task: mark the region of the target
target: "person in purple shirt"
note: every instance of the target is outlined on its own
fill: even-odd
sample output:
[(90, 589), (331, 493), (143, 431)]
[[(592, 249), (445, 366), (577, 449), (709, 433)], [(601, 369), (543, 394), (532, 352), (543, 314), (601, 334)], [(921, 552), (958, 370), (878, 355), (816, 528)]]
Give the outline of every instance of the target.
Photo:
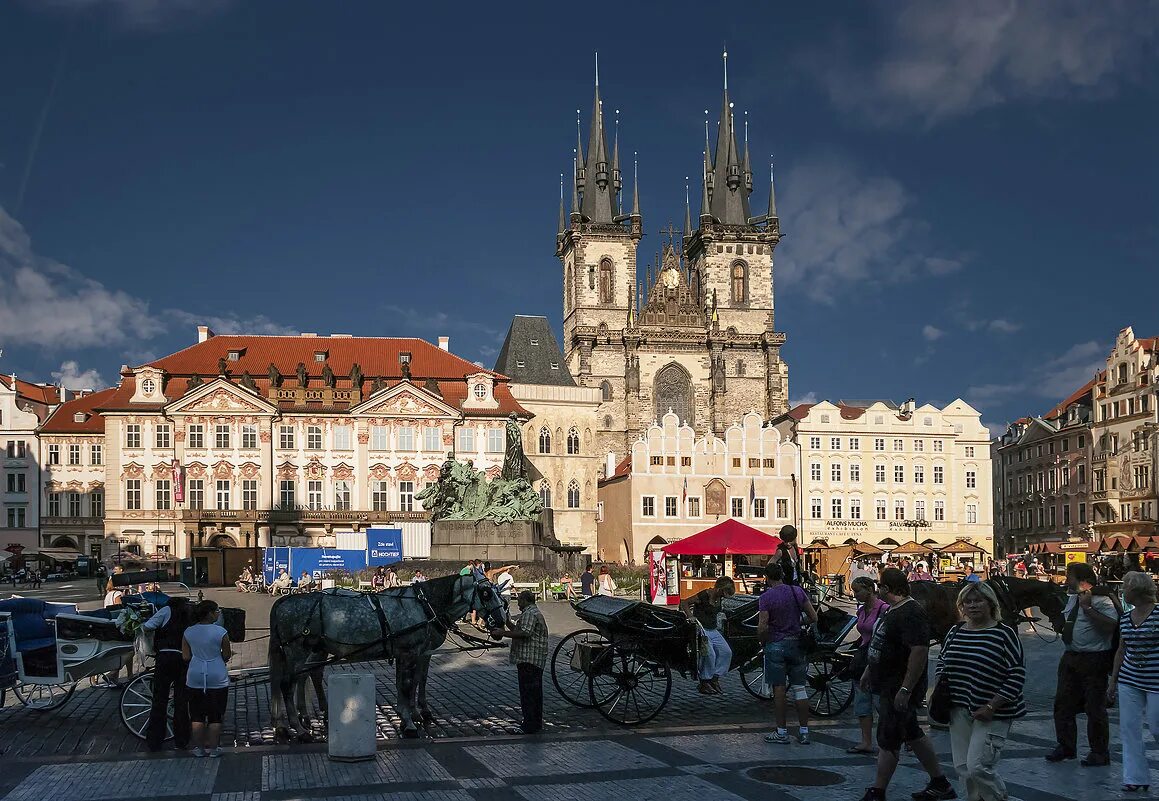
[(785, 744), (790, 742), (786, 727), (786, 685), (792, 685), (799, 724), (798, 742), (803, 745), (810, 744), (808, 726), (809, 705), (806, 687), (806, 658), (800, 642), (802, 616), (811, 624), (817, 622), (817, 615), (806, 594), (800, 587), (784, 584), (781, 565), (771, 562), (765, 569), (767, 588), (758, 600), (758, 636), (764, 644), (765, 684), (772, 689), (776, 714), (777, 730), (765, 736), (767, 742)]

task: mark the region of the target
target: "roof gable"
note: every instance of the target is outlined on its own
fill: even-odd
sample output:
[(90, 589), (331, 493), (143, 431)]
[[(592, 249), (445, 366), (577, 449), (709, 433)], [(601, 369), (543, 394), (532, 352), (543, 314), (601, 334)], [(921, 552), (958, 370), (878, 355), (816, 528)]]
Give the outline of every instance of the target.
[(376, 393), (362, 403), (351, 409), (351, 414), (358, 416), (374, 416), (378, 415), (391, 416), (440, 418), (445, 417), (458, 417), (460, 412), (435, 396), (407, 382), (402, 382), (394, 386)]
[(218, 378), (187, 393), (167, 407), (167, 412), (174, 414), (272, 414), (276, 412), (276, 408), (252, 391), (236, 385), (224, 379)]

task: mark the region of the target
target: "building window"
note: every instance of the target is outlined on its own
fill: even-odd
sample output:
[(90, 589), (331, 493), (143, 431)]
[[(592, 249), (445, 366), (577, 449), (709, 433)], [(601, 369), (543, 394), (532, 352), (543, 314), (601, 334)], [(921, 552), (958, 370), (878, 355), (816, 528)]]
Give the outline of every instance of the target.
[(886, 483), (886, 465), (879, 463), (874, 466), (875, 483)]
[(604, 259), (600, 261), (599, 270), (599, 301), (603, 304), (612, 304), (614, 301), (614, 274), (613, 265), (610, 259)]
[(914, 484), (924, 484), (924, 465), (914, 465)]
[(860, 450), (860, 437), (850, 437), (848, 446), (849, 450), (855, 452)]
[(854, 498), (850, 499), (849, 510), (849, 517), (853, 520), (861, 520), (861, 503), (860, 499)]
[(1064, 504), (1062, 507), (1062, 524), (1065, 526), (1069, 526), (1071, 523), (1071, 510), (1069, 504)]
[(893, 439), (893, 450), (899, 452), (904, 450), (904, 439)]
[(659, 420), (670, 411), (676, 415), (678, 420), (690, 426), (695, 425), (695, 401), (691, 377), (685, 368), (676, 363), (669, 363), (656, 373), (653, 383), (653, 399), (655, 419)]
[(7, 478), (7, 491), (10, 493), (27, 493), (26, 476), (22, 471), (18, 473), (8, 473)]
[(569, 484), (567, 490), (567, 507), (570, 509), (576, 509), (580, 508), (580, 489), (578, 483), (573, 479)]
[(216, 483), (216, 508), (219, 510), (229, 510), (231, 507), (231, 482), (228, 480), (218, 480)]
[(441, 450), (441, 430), (437, 427), (424, 427), (423, 432), (423, 450), (427, 452), (437, 452)]
[(699, 518), (701, 515), (701, 499), (698, 497), (689, 497), (687, 500), (687, 516), (690, 518)]
[(155, 447), (158, 449), (167, 449), (171, 447), (171, 430), (169, 424), (158, 424), (155, 428)]
[(934, 520), (937, 522), (945, 520), (945, 502), (941, 500), (936, 500), (933, 502)]
[(744, 499), (739, 497), (733, 497), (730, 499), (731, 517), (736, 518), (744, 518)]
[(849, 480), (852, 482), (860, 482), (860, 463), (851, 463), (849, 466)]
[(840, 450), (841, 446), (841, 441), (840, 437), (831, 437), (830, 444), (830, 450)]
[(878, 520), (887, 520), (887, 504), (885, 499), (877, 499), (875, 502), (875, 518)]
[(737, 469), (741, 468), (741, 458), (736, 457), (731, 460), (732, 467)]
[(547, 454), (551, 453), (551, 434), (546, 426), (540, 429), (538, 440), (538, 450), (540, 454)]
[(811, 449), (815, 450), (819, 450), (821, 447), (821, 438), (818, 436), (811, 436), (809, 440), (809, 445)]
[(390, 486), (388, 481), (372, 481), (370, 486), (371, 488), (371, 507), (373, 511), (385, 511), (389, 510), (390, 498)]
[(242, 449), (256, 449), (258, 446), (258, 433), (257, 426), (247, 424), (242, 426), (241, 433), (241, 445)]
[(142, 447), (141, 434), (141, 426), (138, 424), (126, 424), (125, 447), (131, 449), (139, 449)]
[(171, 484), (170, 480), (164, 479), (158, 479), (155, 483), (155, 496), (156, 504), (155, 508), (158, 510), (169, 510), (171, 507)]
[[(771, 458), (762, 458), (762, 464), (763, 468), (770, 469), (775, 469), (775, 459)], [(689, 466), (691, 465), (691, 457), (685, 457)], [(682, 462), (683, 465), (683, 459)]]
[(71, 466), (77, 466), (81, 465), (81, 446), (78, 444), (73, 444), (68, 446), (68, 464)]
[(388, 431), (387, 427), (375, 425), (370, 427), (370, 450), (377, 451), (384, 451), (388, 450)]
[(307, 505), (310, 510), (318, 510), (322, 509), (323, 503), (323, 482), (319, 480), (311, 480), (307, 482)]
[(885, 438), (874, 438), (874, 451), (885, 451)]
[(71, 517), (80, 517), (82, 513), (81, 494), (78, 492), (68, 492), (67, 503), (68, 515)]
[(935, 465), (933, 468), (933, 483), (937, 485), (944, 484), (944, 467), (941, 465)]
[(397, 430), (397, 450), (410, 452), (415, 450), (415, 445), (414, 428), (410, 426), (400, 426)]
[[(60, 450), (60, 445), (56, 444), (49, 444), (47, 451), (47, 464), (51, 466), (60, 465), (61, 463)], [(9, 444), (9, 449), (8, 458), (15, 458), (11, 441)]]
[(410, 481), (401, 481), (399, 484), (399, 505), (400, 511), (409, 512), (414, 511), (414, 483)]
[(90, 506), (90, 516), (94, 518), (99, 518), (103, 517), (104, 508), (103, 497), (103, 492), (99, 490), (92, 491), (89, 496)]
[(242, 480), (242, 510), (256, 510), (258, 507), (258, 484), (257, 480)]
[(674, 496), (666, 496), (664, 500), (665, 517), (673, 518), (678, 516), (678, 499)]
[(204, 426), (201, 424), (189, 424), (187, 434), (187, 448), (192, 449), (204, 449)]
[(841, 464), (839, 463), (833, 463), (831, 466), (831, 482), (840, 482), (842, 473)]
[(296, 484), (294, 480), (290, 479), (282, 479), (279, 483), (279, 505), (282, 510), (291, 510), (295, 508), (296, 504)]
[(342, 511), (349, 511), (351, 508), (351, 485), (350, 481), (340, 480), (334, 483), (335, 502), (334, 506), (335, 510)]
[(323, 441), (322, 430), (320, 426), (314, 426), (312, 425), (307, 427), (307, 437), (306, 448), (309, 450), (321, 450), (323, 447)]
[(541, 482), (539, 493), (540, 499), (544, 509), (551, 508), (552, 497), (551, 496), (551, 489), (548, 481), (545, 480)]
[(730, 271), (731, 279), (731, 300), (733, 304), (742, 304), (747, 302), (747, 266), (744, 262), (738, 261), (733, 264)]
[(600, 386), (602, 399), (603, 402), (607, 402), (613, 400), (613, 392), (611, 383), (606, 380), (602, 381)]
[(501, 428), (491, 428), (487, 430), (486, 449), (487, 453), (503, 453), (505, 449), (505, 430)]
[(215, 426), (215, 449), (223, 450), (227, 450), (231, 448), (231, 433), (229, 424), (220, 424)]
[(913, 443), (914, 452), (924, 452), (924, 440), (919, 439), (915, 439)]
[(353, 450), (352, 443), (352, 432), (350, 427), (345, 425), (340, 425), (333, 428), (333, 443), (334, 450), (341, 451), (348, 451)]
[(977, 515), (977, 504), (966, 504), (966, 522), (969, 524), (975, 524), (978, 522)]
[(904, 520), (906, 516), (905, 513), (905, 501), (899, 499), (894, 501), (894, 516), (895, 520)]
[(138, 479), (131, 479), (126, 481), (125, 506), (126, 510), (139, 510), (142, 508), (141, 487), (141, 481)]
[(192, 479), (187, 482), (187, 497), (189, 509), (200, 510), (204, 508), (204, 481), (200, 479)]
[(842, 498), (831, 498), (831, 519), (842, 519), (843, 515), (842, 504)]
[(49, 517), (57, 517), (61, 516), (61, 494), (57, 492), (48, 493), (47, 512)]
[(90, 465), (95, 466), (99, 466), (103, 465), (103, 446), (99, 444), (92, 444), (90, 447)]
[(279, 427), (279, 448), (285, 450), (292, 450), (296, 448), (295, 441), (295, 432), (293, 426), (287, 425), (283, 425)]
[(904, 483), (905, 479), (905, 472), (904, 465), (900, 464), (894, 465), (894, 483)]
[(752, 502), (752, 517), (756, 519), (763, 519), (767, 517), (767, 502), (765, 498), (754, 498)]
[(915, 518), (918, 520), (925, 520), (926, 509), (925, 509), (925, 500), (915, 500)]
[(944, 452), (944, 444), (942, 440), (933, 440), (933, 452)]
[(822, 519), (822, 500), (819, 498), (812, 498), (810, 502), (810, 511), (811, 519)]
[(473, 453), (475, 450), (475, 430), (473, 426), (464, 426), (457, 429), (456, 442), (456, 450), (463, 453)]
[(655, 497), (651, 496), (645, 496), (641, 498), (641, 517), (655, 517)]
[[(971, 470), (967, 470), (965, 476), (966, 488), (971, 489), (976, 488), (976, 472)], [(1042, 474), (1040, 472), (1040, 488), (1041, 490), (1041, 478)]]
[(7, 512), (7, 520), (9, 528), (26, 528), (26, 511), (25, 507), (8, 507)]
[[(965, 457), (969, 458), (973, 458), (975, 455), (975, 446), (965, 446)], [(1053, 443), (1051, 443), (1052, 452), (1053, 450)]]
[(574, 427), (569, 430), (567, 437), (567, 453), (570, 455), (576, 455), (580, 453), (580, 438), (577, 430)]

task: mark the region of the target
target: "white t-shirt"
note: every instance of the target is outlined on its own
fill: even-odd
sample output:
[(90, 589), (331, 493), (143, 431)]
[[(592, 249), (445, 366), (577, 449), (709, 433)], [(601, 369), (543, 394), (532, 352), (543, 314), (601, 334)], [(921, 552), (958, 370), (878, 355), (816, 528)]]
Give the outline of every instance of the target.
[(500, 573), (495, 582), (499, 592), (506, 595), (510, 593), (514, 583), (513, 577), (509, 572), (505, 571)]
[(613, 596), (616, 588), (616, 585), (610, 574), (601, 574), (599, 578), (597, 594), (605, 596)]
[(114, 589), (106, 593), (104, 600), (104, 606), (107, 607), (114, 606), (122, 603), (123, 591)]

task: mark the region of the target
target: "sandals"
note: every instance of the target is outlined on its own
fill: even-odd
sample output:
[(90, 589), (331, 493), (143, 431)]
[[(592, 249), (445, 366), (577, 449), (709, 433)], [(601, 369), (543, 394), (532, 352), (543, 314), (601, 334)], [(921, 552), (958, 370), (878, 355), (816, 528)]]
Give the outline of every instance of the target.
[(1123, 792), (1148, 792), (1150, 786), (1146, 784), (1125, 784), (1121, 786)]

